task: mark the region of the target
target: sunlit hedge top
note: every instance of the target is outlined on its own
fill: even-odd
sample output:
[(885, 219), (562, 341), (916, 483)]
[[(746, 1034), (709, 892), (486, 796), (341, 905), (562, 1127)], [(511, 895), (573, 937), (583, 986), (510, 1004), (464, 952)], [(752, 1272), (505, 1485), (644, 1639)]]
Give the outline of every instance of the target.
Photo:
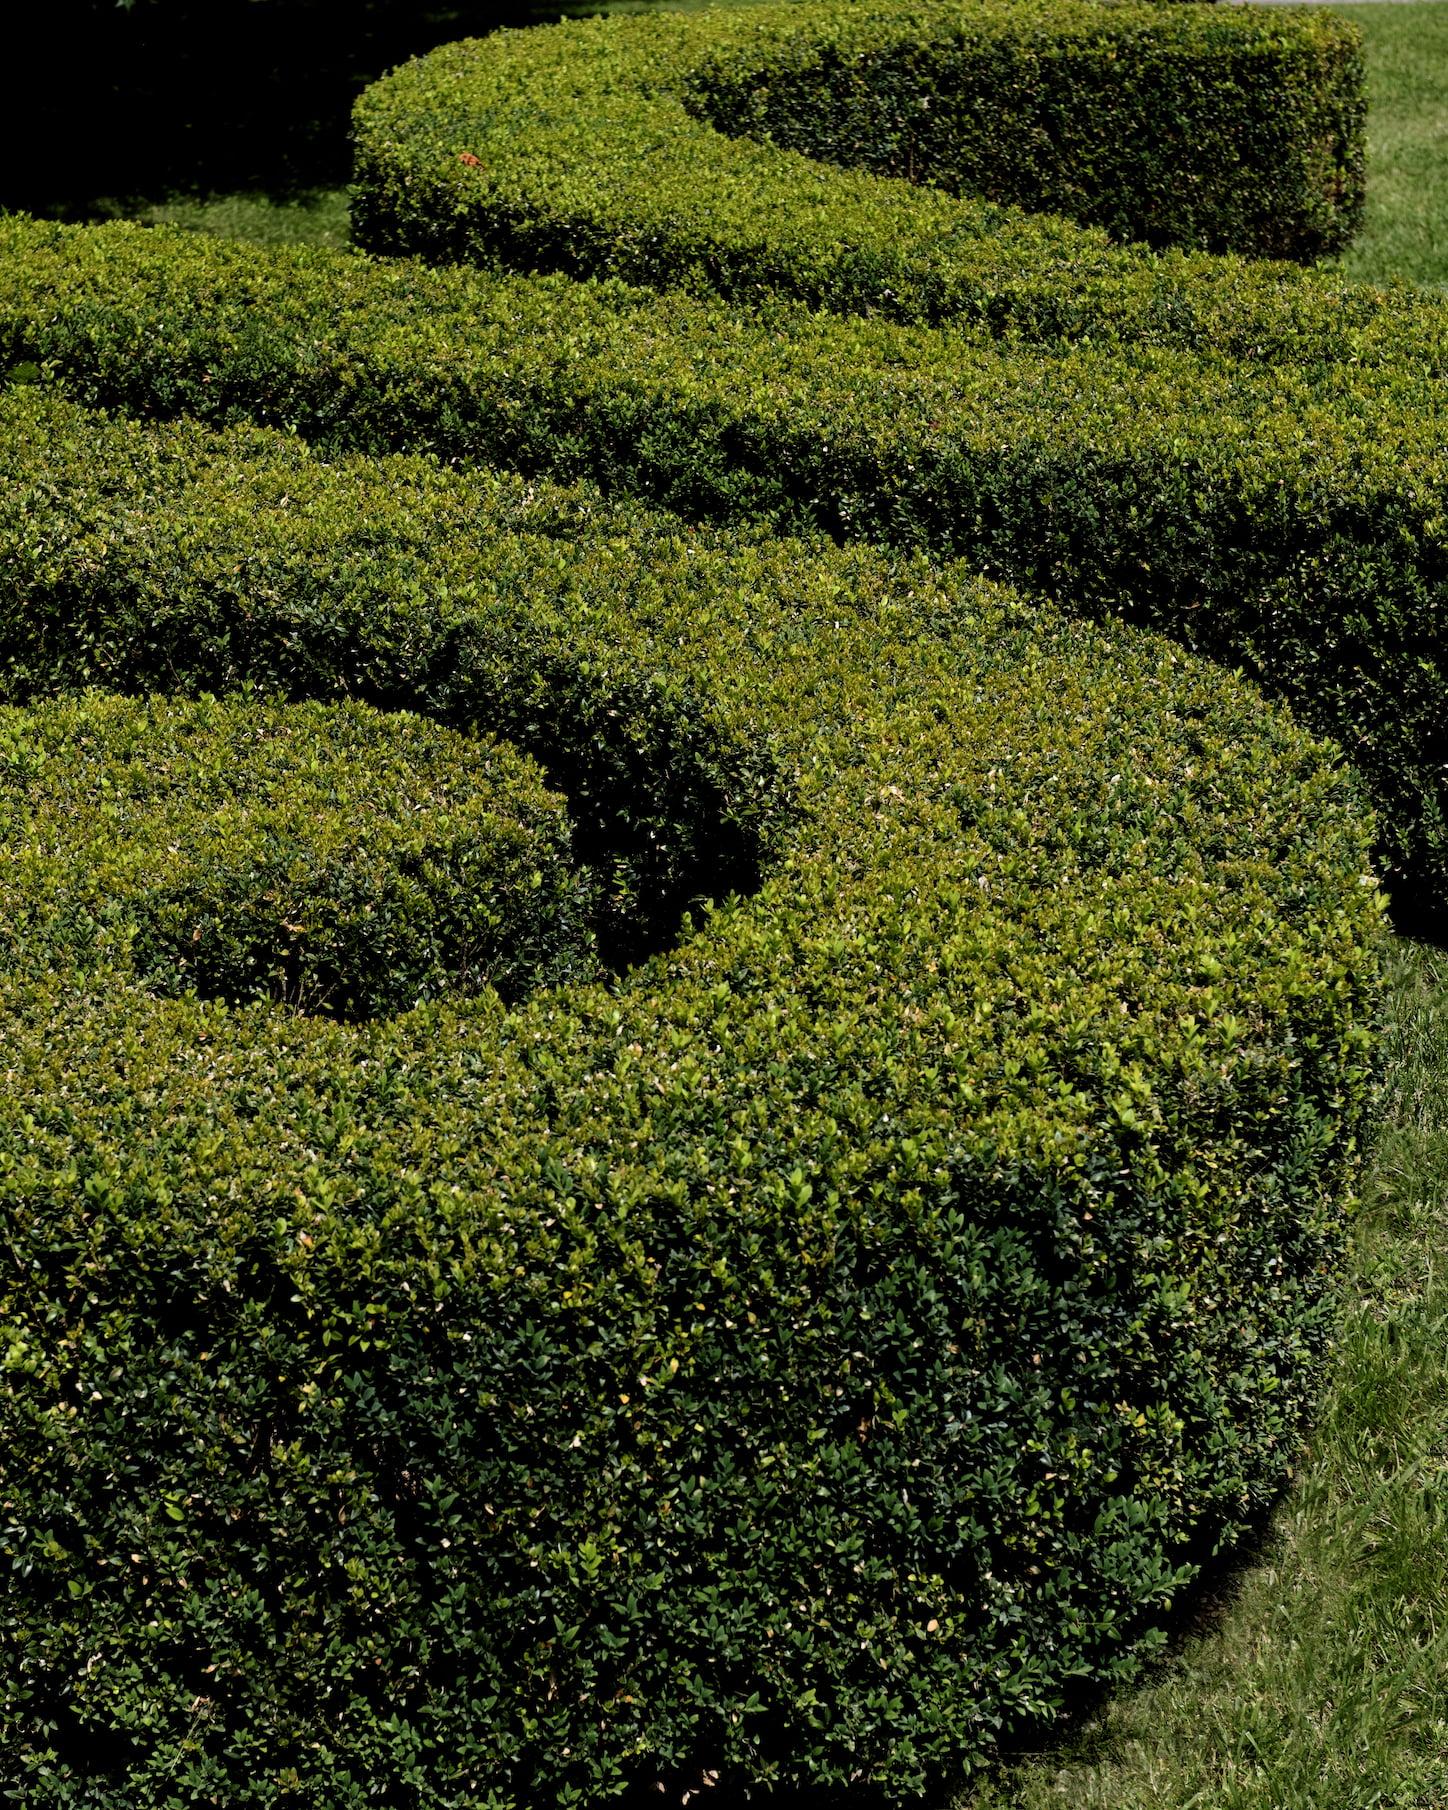
[(242, 1004), (268, 999), (349, 1019), (393, 1012), (430, 997), (494, 989), (511, 1000), (535, 987), (591, 974), (597, 966), (588, 932), (589, 888), (573, 861), (563, 800), (545, 790), (536, 766), (512, 749), (458, 736), (430, 722), (349, 705), (283, 705), (245, 691), (226, 701), (104, 698), (0, 712), (0, 949), (7, 967), (42, 960), (128, 972), (162, 996), (193, 992)]
[(889, 6), (810, 0), (800, 5), (583, 22), (446, 46), (372, 86), (357, 104), (354, 220), (359, 242), (374, 249), (677, 284), (753, 300), (767, 292), (910, 320), (992, 316), (1013, 289), (1057, 290), (1075, 265), (1114, 267), (1103, 237), (1058, 220), (1030, 220), (993, 200), (1072, 216), (1125, 238), (1306, 259), (1343, 248), (1360, 221), (1363, 187), (1363, 72), (1357, 29), (1328, 13), (1061, 0), (974, 0)]

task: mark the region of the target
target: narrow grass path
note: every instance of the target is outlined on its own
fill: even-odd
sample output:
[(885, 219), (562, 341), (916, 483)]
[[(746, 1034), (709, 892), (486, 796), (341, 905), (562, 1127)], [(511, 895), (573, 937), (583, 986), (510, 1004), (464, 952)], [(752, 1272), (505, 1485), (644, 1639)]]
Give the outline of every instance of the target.
[(348, 192), (344, 189), (318, 189), (280, 198), (252, 191), (196, 196), (178, 196), (140, 208), (135, 216), (147, 224), (162, 224), (267, 246), (308, 244), (337, 249), (348, 245), (350, 236)]

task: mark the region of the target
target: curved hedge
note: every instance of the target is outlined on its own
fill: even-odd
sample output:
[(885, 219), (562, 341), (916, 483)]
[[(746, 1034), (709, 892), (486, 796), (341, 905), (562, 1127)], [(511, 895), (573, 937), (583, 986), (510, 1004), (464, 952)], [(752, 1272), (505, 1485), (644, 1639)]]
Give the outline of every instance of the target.
[(556, 278), (512, 278), (305, 251), (269, 254), (142, 228), (74, 229), (0, 220), (0, 357), (46, 362), (83, 398), (155, 412), (273, 421), (334, 449), (416, 448), (645, 492), (683, 513), (928, 547), (1087, 612), (1142, 620), (1246, 671), (1348, 750), (1378, 806), (1382, 862), (1400, 908), (1440, 916), (1448, 899), (1448, 673), (1440, 595), (1448, 565), (1440, 498), (1447, 479), (1439, 353), (1448, 306), (1368, 295), (1355, 324), (1331, 319), (1304, 278), (1300, 335), (1319, 334), (1314, 363), (1211, 361), (1160, 346), (999, 347), (954, 332), (817, 316), (781, 302), (748, 318), (690, 298)]
[[(0, 1204), (13, 1261), (3, 1273), (4, 1774), (32, 1803), (305, 1802), (536, 1805), (709, 1773), (910, 1793), (1051, 1713), (1078, 1677), (1121, 1678), (1196, 1557), (1238, 1528), (1280, 1481), (1328, 1322), (1327, 1284), (1364, 1101), (1377, 898), (1365, 875), (1367, 820), (1337, 760), (1236, 680), (1139, 631), (1089, 629), (912, 557), (697, 531), (580, 493), (398, 460), (323, 462), (294, 440), (107, 420), (24, 390), (0, 408), (2, 643), (16, 698), (79, 683), (212, 688), (236, 676), (410, 705), (467, 736), (502, 730), (594, 776), (594, 815), (619, 807), (599, 744), (691, 745), (717, 775), (718, 839), (747, 838), (764, 864), (758, 890), (705, 908), (675, 948), (612, 983), (544, 991), (504, 1014), (491, 994), (355, 1025), (154, 993), (126, 957), (27, 939), (4, 967)], [(539, 711), (572, 669), (598, 711)], [(0, 728), (19, 747), (53, 716), (11, 709)], [(660, 832), (695, 809), (678, 788), (652, 802)], [(30, 810), (38, 777), (21, 761), (4, 790)]]
[(244, 692), (237, 701), (91, 698), (0, 715), (0, 817), (7, 838), (0, 882), (5, 960), (16, 966), (47, 952), (68, 964), (131, 965), (146, 985), (165, 994), (195, 992), (239, 1004), (268, 999), (348, 1018), (396, 1012), (435, 995), (493, 988), (506, 997), (591, 974), (588, 883), (573, 865), (562, 800), (544, 791), (537, 769), (510, 749), (465, 740), (426, 722), (349, 705), (276, 706)]
[(966, 309), (984, 263), (1059, 262), (1079, 233), (1009, 215), (961, 195), (1054, 211), (1132, 239), (1306, 259), (1341, 250), (1358, 228), (1363, 200), (1363, 66), (1357, 29), (1330, 14), (1066, 0), (926, 0), (872, 7), (839, 0), (781, 7), (592, 21), (447, 45), (373, 85), (356, 105), (354, 226), (360, 243), (376, 251), (502, 261), (513, 266), (698, 286), (751, 300), (766, 291), (910, 318), (939, 318)]
[[(1184, 1580), (1270, 1498), (1290, 1461), (1330, 1319), (1330, 1276), (1367, 1105), (1379, 900), (1367, 868), (1370, 819), (1341, 760), (1241, 681), (1140, 628), (1088, 625), (914, 549), (960, 554), (1099, 615), (1127, 611), (1251, 669), (1344, 738), (1379, 800), (1395, 878), (1443, 876), (1436, 414), (1442, 311), (1240, 264), (1111, 248), (1099, 234), (976, 210), (989, 249), (945, 299), (914, 249), (822, 299), (869, 312), (903, 270), (901, 313), (963, 316), (946, 330), (810, 315), (788, 268), (753, 320), (688, 296), (305, 254), (268, 256), (161, 234), (0, 222), (0, 361), (42, 381), (0, 401), (0, 875), (22, 876), (11, 911), (70, 895), (29, 833), (55, 780), (26, 751), (73, 722), (349, 720), (507, 762), (510, 819), (531, 799), (581, 935), (561, 956), (613, 965), (505, 1004), (492, 988), (357, 1022), (181, 991), (104, 923), (10, 938), (0, 976), (0, 1352), (0, 1783), (29, 1805), (137, 1810), (192, 1803), (509, 1810), (728, 1784), (911, 1796), (1048, 1722), (1079, 1688), (1128, 1678)], [(1159, 32), (1306, 70), (1313, 44), (1350, 112), (1350, 40), (1329, 26), (1183, 18)], [(398, 448), (643, 490), (720, 529), (542, 481), (446, 468)], [(163, 869), (171, 822), (145, 775), (114, 804)], [(845, 193), (921, 213), (888, 178), (819, 170), (822, 220)], [(221, 704), (45, 701), (91, 688), (228, 696)], [(399, 830), (371, 869), (385, 895), (408, 839)]]

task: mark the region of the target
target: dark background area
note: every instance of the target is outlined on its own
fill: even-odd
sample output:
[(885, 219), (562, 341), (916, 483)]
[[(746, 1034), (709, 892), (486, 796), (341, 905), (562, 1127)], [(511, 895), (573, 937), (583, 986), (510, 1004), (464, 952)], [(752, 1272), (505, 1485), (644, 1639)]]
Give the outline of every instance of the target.
[(449, 39), (604, 9), (585, 0), (296, 0), (132, 0), (9, 0), (19, 17), (5, 26), (5, 57), (0, 67), (0, 207), (82, 216), (94, 211), (97, 198), (155, 195), (171, 189), (299, 188), (340, 184), (348, 175), (347, 124), (351, 100), (366, 82), (403, 59)]

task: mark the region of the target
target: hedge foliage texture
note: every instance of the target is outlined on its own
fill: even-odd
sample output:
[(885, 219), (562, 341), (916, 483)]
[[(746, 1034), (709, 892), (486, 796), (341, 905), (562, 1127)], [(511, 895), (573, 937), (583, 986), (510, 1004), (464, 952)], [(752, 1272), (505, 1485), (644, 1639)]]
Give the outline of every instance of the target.
[[(1237, 680), (1135, 630), (1092, 630), (908, 557), (702, 532), (588, 495), (395, 460), (325, 462), (281, 437), (132, 426), (23, 392), (6, 407), (1, 541), (11, 688), (18, 698), (69, 687), (221, 689), (237, 679), (423, 713), (459, 737), (501, 731), (558, 765), (574, 746), (595, 775), (586, 843), (627, 811), (671, 841), (751, 850), (763, 877), (618, 981), (538, 992), (506, 1013), (491, 993), (352, 1024), (157, 990), (122, 940), (27, 937), (8, 966), (1, 1192), (6, 1224), (6, 1766), (38, 1803), (164, 1803), (178, 1776), (195, 1798), (270, 1805), (283, 1779), (325, 1805), (368, 1803), (380, 1780), (418, 1804), (575, 1802), (656, 1776), (871, 1782), (898, 1796), (1050, 1711), (1072, 1679), (1118, 1677), (1198, 1557), (1259, 1509), (1287, 1461), (1327, 1325), (1327, 1283), (1366, 1085), (1375, 898), (1359, 799), (1335, 759)], [(84, 725), (136, 733), (135, 707), (11, 708), (11, 795), (39, 814), (69, 790)], [(169, 798), (113, 770), (133, 834), (164, 834)], [(63, 864), (95, 839), (84, 815), (43, 854)], [(7, 845), (23, 912), (32, 855)]]
[[(1365, 793), (1390, 876), (1432, 898), (1444, 877), (1434, 402), (1444, 317), (1280, 266), (1113, 246), (1102, 233), (899, 181), (880, 145), (786, 143), (812, 92), (841, 142), (879, 101), (934, 97), (944, 68), (1032, 71), (1030, 104), (1090, 98), (1108, 39), (1156, 105), (1177, 82), (1184, 133), (1201, 152), (1197, 91), (1259, 66), (1288, 131), (1337, 120), (1346, 175), (1313, 231), (1350, 219), (1355, 54), (1350, 34), (1189, 8), (940, 13), (791, 8), (790, 26), (657, 23), (661, 167), (695, 129), (822, 223), (817, 286), (795, 209), (745, 285), (733, 254), (683, 269), (672, 249), (704, 218), (712, 245), (762, 243), (727, 182), (699, 182), (633, 269), (643, 190), (616, 189), (619, 268), (656, 286), (576, 279), (570, 261), (495, 235), (483, 164), (430, 162), (448, 71), (473, 119), (485, 53), (446, 53), (385, 85), (363, 110), (368, 231), (412, 232), (430, 212), (439, 236), (413, 248), (564, 264), (549, 276), (0, 220), (0, 1780), (18, 1801), (57, 1809), (530, 1810), (719, 1784), (907, 1798), (963, 1777), (1157, 1644), (1166, 1610), (1281, 1485), (1311, 1400), (1371, 1088), (1381, 902)], [(499, 167), (584, 104), (556, 88), (568, 34), (501, 42)], [(576, 38), (581, 83), (616, 70), (621, 132), (654, 106), (634, 34), (589, 25)], [(852, 261), (822, 228), (901, 221), (907, 252)], [(926, 258), (928, 210), (972, 220), (958, 269)], [(1153, 193), (1196, 239), (1179, 155)], [(1251, 182), (1209, 198), (1238, 243)], [(606, 219), (599, 189), (556, 191), (568, 217)], [(1102, 160), (1086, 184), (1107, 217), (1123, 187)]]
[[(501, 260), (520, 268), (611, 272), (635, 281), (683, 281), (745, 298), (777, 288), (894, 313), (941, 307), (1003, 215), (981, 200), (1054, 211), (1130, 239), (1306, 259), (1342, 249), (1358, 226), (1363, 198), (1363, 75), (1358, 32), (1327, 13), (1275, 14), (1264, 9), (1054, 0), (962, 0), (876, 5), (811, 0), (807, 5), (586, 22), (448, 45), (373, 85), (355, 110), (358, 239), (378, 250)], [(1052, 245), (1053, 229), (1012, 222), (1000, 251)], [(882, 208), (881, 176), (929, 186)]]
[(1082, 611), (1146, 622), (1248, 673), (1349, 751), (1380, 810), (1382, 866), (1401, 904), (1440, 915), (1448, 898), (1448, 730), (1442, 590), (1445, 572), (1445, 303), (1368, 293), (1345, 308), (1313, 277), (1252, 275), (1219, 306), (1246, 337), (1258, 292), (1273, 298), (1266, 325), (1291, 355), (1226, 358), (1199, 351), (1201, 327), (1170, 309), (1170, 285), (1149, 262), (1116, 339), (1105, 311), (1099, 329), (1070, 342), (993, 341), (982, 328), (913, 328), (775, 304), (747, 315), (692, 297), (558, 277), (526, 278), (306, 251), (271, 253), (131, 227), (86, 230), (0, 219), (0, 355), (51, 366), (85, 399), (151, 413), (183, 410), (219, 423), (247, 417), (287, 427), (330, 449), (418, 449), (642, 492), (685, 514), (928, 547)]
[(349, 706), (275, 707), (244, 692), (232, 703), (101, 698), (13, 712), (1, 727), (8, 864), (1, 886), (9, 960), (45, 947), (67, 962), (130, 961), (146, 984), (162, 993), (196, 992), (240, 1004), (264, 998), (349, 1018), (398, 1011), (433, 995), (492, 987), (507, 996), (589, 972), (588, 892), (573, 863), (562, 799), (545, 791), (536, 768), (505, 746), (493, 750), (424, 722)]

